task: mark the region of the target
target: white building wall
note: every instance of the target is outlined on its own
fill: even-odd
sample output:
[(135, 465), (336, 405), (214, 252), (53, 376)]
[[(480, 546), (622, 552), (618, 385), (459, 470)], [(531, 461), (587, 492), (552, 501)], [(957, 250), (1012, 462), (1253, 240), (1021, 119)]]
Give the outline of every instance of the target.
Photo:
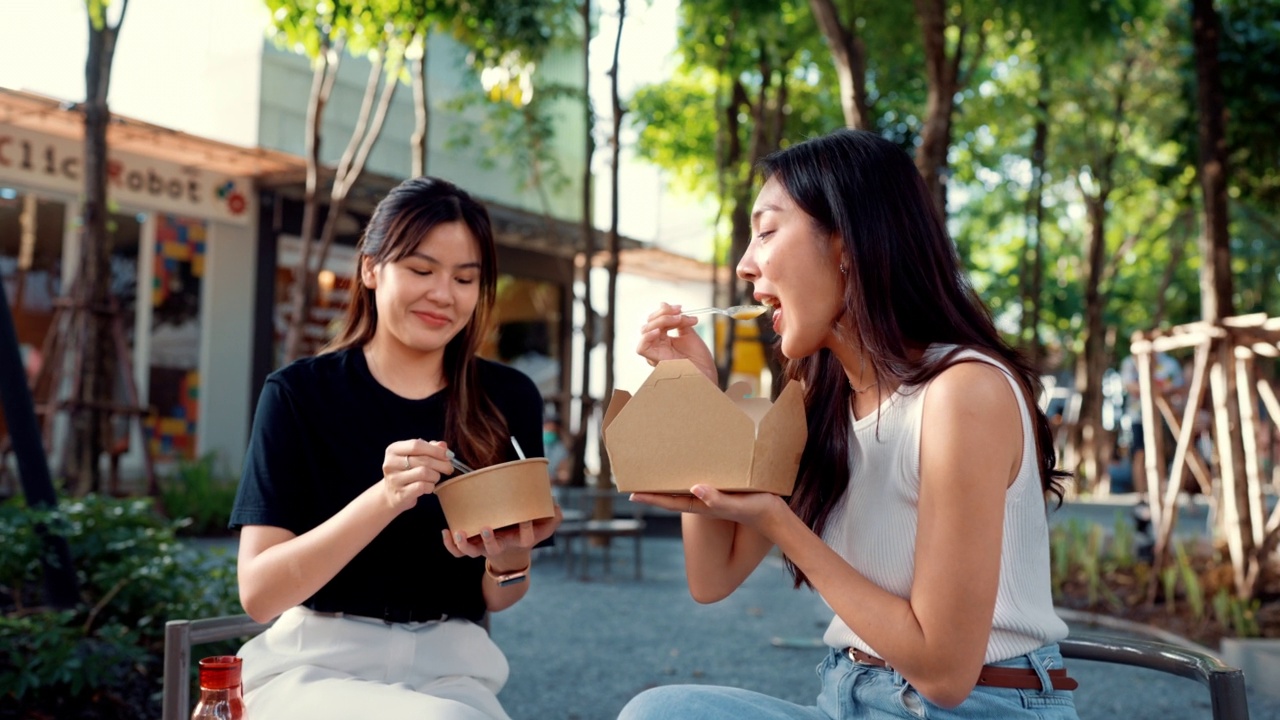
[[(197, 429), (197, 445), (201, 454), (215, 451), (225, 468), (236, 474), (240, 469), (249, 435), (248, 419), (253, 401), (247, 380), (251, 377), (256, 266), (256, 233), (254, 228), (218, 222), (210, 222), (202, 301), (201, 373), (200, 419)], [(256, 213), (256, 201), (250, 207)]]
[[(542, 214), (543, 205), (536, 188), (508, 162), (500, 159), (493, 166), (483, 160), (487, 140), (476, 133), (485, 120), (485, 108), (471, 107), (461, 114), (448, 106), (462, 94), (480, 90), (475, 70), (465, 64), (465, 50), (448, 35), (433, 35), (428, 50), (428, 92), (430, 96), (429, 154), (427, 172), (450, 180), (483, 198)], [(267, 43), (262, 58), (259, 145), (301, 156), (305, 156), (305, 124), (312, 74), (307, 58), (280, 50)], [(581, 142), (583, 121), (580, 101), (557, 101), (556, 135), (552, 151), (569, 182), (559, 187), (546, 186), (552, 215), (567, 220), (581, 218), (580, 179), (584, 153)], [(370, 71), (369, 61), (343, 56), (337, 82), (323, 118), (321, 156), (325, 164), (337, 164), (352, 134)], [(410, 140), (415, 124), (412, 87), (402, 83), (397, 90), (378, 141), (373, 147), (366, 170), (397, 178), (409, 177), (411, 171)], [(550, 81), (581, 85), (581, 60), (564, 53), (545, 62), (538, 70)], [(474, 144), (463, 148), (453, 141), (460, 134), (470, 136)]]

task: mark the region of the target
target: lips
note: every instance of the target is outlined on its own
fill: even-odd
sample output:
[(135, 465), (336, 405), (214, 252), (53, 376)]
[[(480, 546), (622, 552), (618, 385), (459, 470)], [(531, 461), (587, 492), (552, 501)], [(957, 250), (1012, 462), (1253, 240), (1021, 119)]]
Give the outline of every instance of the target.
[(448, 316), (436, 313), (421, 311), (414, 311), (413, 314), (425, 324), (430, 327), (435, 328), (442, 328), (450, 324), (451, 320)]
[(777, 297), (757, 292), (754, 296), (757, 301), (766, 305), (771, 308), (772, 314), (772, 323), (775, 333), (780, 334), (781, 321), (782, 317), (782, 306), (780, 301)]

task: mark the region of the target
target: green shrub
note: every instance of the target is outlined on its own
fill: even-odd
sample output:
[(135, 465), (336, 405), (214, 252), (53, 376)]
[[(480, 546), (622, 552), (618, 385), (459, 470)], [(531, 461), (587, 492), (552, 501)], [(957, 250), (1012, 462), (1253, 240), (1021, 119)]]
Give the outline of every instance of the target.
[(162, 506), (169, 517), (182, 523), (178, 528), (179, 535), (193, 536), (225, 535), (239, 479), (226, 472), (219, 472), (216, 453), (209, 453), (194, 461), (179, 463), (173, 476), (160, 481)]
[[(5, 537), (5, 552), (0, 555), (0, 702), (0, 718), (49, 717), (130, 718), (159, 716), (158, 702), (162, 671), (163, 629), (167, 619), (220, 615), (238, 611), (233, 563), (226, 557), (192, 548), (176, 540), (175, 523), (159, 517), (148, 500), (114, 500), (93, 496), (62, 502), (56, 511), (34, 511), (17, 503), (0, 504), (0, 537)], [(67, 537), (79, 584), (80, 600), (73, 609), (56, 611), (42, 606), (41, 546), (35, 529), (41, 522)]]

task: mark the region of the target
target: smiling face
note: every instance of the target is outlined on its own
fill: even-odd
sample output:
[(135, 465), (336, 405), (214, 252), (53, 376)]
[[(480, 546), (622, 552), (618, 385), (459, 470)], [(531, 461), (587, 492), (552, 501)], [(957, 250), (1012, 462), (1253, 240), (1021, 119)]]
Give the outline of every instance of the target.
[(414, 250), (402, 259), (377, 265), (367, 255), (362, 262), (361, 278), (364, 285), (374, 291), (377, 314), (376, 333), (408, 350), (424, 354), (442, 352), (447, 344), (472, 320), (481, 292), (481, 262), (478, 242), (465, 223), (454, 221), (435, 225), (419, 242)]
[(805, 357), (824, 347), (831, 347), (835, 344), (834, 328), (844, 309), (844, 289), (840, 271), (840, 243), (833, 237), (823, 233), (810, 216), (797, 206), (777, 178), (770, 178), (761, 189), (752, 212), (753, 238), (737, 268), (738, 276), (753, 284), (755, 299), (773, 308), (773, 325), (781, 340), (781, 350), (786, 357), (793, 359)]

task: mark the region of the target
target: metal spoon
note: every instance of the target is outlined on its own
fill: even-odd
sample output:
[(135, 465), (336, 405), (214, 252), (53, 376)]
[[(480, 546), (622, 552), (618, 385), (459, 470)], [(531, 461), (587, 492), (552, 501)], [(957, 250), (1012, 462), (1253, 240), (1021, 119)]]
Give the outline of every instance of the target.
[(756, 318), (765, 313), (769, 308), (764, 305), (739, 305), (721, 309), (713, 307), (703, 308), (682, 312), (682, 315), (693, 315), (713, 313), (722, 314), (737, 320), (747, 320)]
[(474, 472), (473, 468), (472, 468), (458, 460), (452, 450), (447, 450), (447, 456), (455, 470), (461, 473), (465, 473)]

